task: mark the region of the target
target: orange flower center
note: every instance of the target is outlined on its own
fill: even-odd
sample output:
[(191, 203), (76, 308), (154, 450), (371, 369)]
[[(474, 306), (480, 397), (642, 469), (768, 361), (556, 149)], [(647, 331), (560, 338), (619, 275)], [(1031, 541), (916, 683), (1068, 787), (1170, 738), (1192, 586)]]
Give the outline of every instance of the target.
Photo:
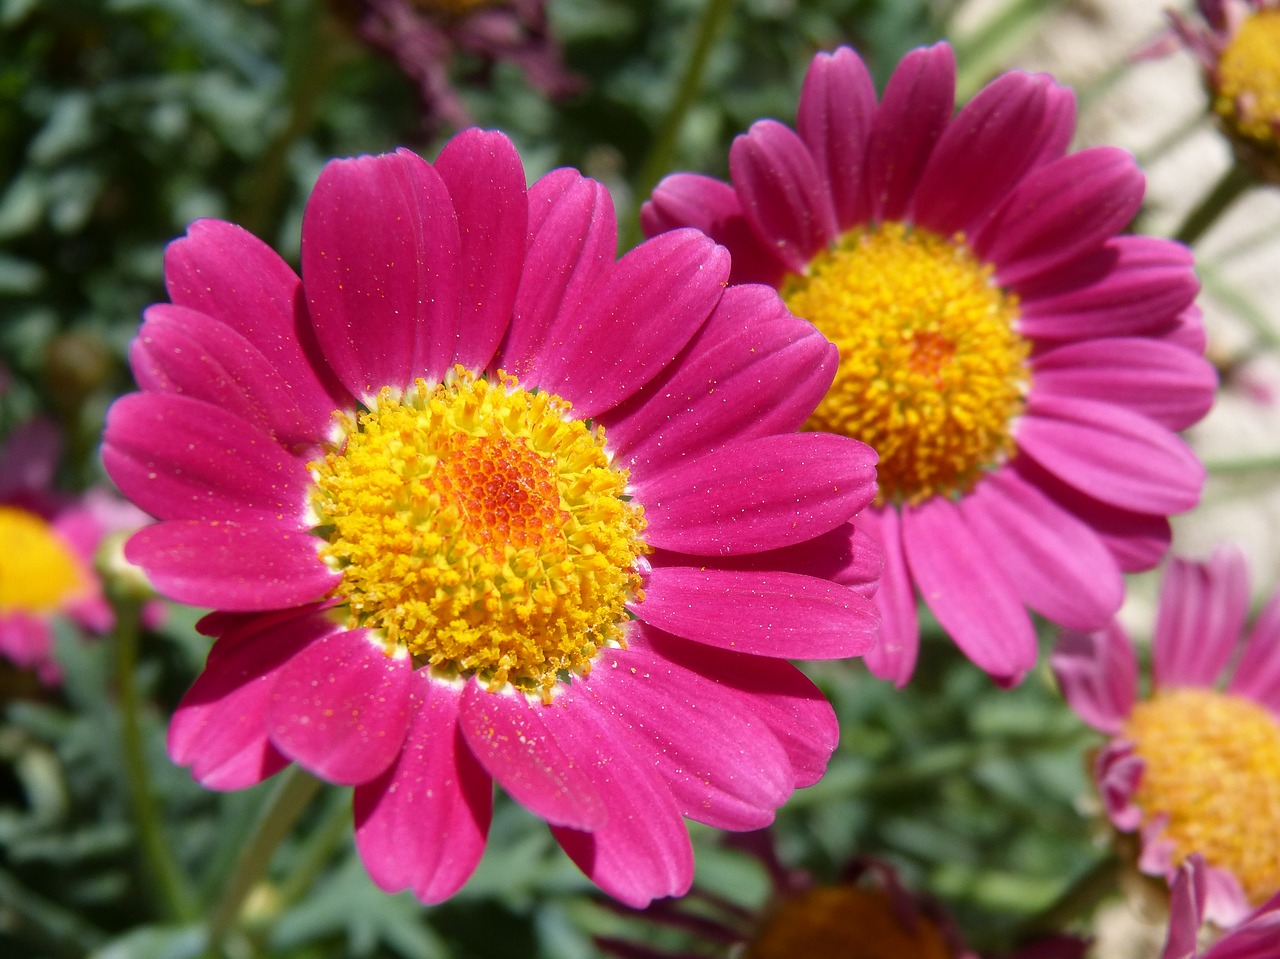
[(992, 282), (992, 268), (976, 260), (961, 234), (948, 238), (897, 221), (851, 231), (836, 246), (813, 257), (805, 276), (791, 277), (781, 291), (791, 312), (810, 321), (839, 348), (840, 363), (832, 386), (809, 420), (806, 428), (847, 434), (868, 443), (879, 452), (879, 503), (917, 503), (936, 495), (956, 496), (967, 492), (983, 474), (1013, 455), (1012, 423), (1023, 407), (1029, 379), (1026, 363), (1030, 344), (1016, 332), (1018, 300)]
[(743, 959), (797, 959), (801, 957), (838, 957), (842, 959), (952, 959), (952, 952), (936, 923), (920, 915), (912, 924), (896, 912), (889, 894), (882, 889), (845, 885), (817, 887), (782, 902), (766, 920), (743, 954)]
[(1175, 862), (1180, 862), (1193, 852), (1200, 852), (1209, 864), (1234, 873), (1251, 902), (1257, 904), (1280, 889), (1280, 789), (1280, 726), (1270, 712), (1252, 700), (1207, 689), (1180, 688), (1160, 691), (1151, 699), (1136, 705), (1124, 728), (1124, 736), (1134, 742), (1145, 767), (1135, 801), (1148, 820), (1161, 815), (1169, 817), (1164, 834), (1175, 846)]
[(44, 519), (26, 510), (10, 506), (0, 506), (0, 585), (0, 615), (13, 613), (44, 614), (55, 612), (84, 592), (87, 586), (80, 564), (67, 545)]
[(572, 417), (569, 404), (553, 394), (524, 390), (503, 373), (490, 382), (458, 366), (444, 384), (432, 387), (420, 380), (400, 399), (384, 387), (372, 409), (346, 421), (343, 440), (312, 468), (317, 532), (328, 540), (321, 556), (344, 576), (335, 593), (344, 601), (348, 626), (381, 630), (391, 651), (403, 647), (419, 664), (452, 676), (478, 674), (493, 690), (508, 682), (547, 699), (556, 683), (570, 672), (586, 673), (601, 646), (622, 644), (627, 602), (643, 598), (635, 562), (645, 550), (643, 510), (626, 495), (627, 471), (612, 467), (602, 429)]

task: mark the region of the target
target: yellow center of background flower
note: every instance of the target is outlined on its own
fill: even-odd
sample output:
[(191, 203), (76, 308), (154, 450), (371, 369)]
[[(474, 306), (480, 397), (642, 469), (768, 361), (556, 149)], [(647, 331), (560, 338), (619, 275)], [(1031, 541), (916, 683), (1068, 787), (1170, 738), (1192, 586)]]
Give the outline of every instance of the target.
[(44, 519), (26, 510), (9, 506), (0, 506), (0, 590), (0, 614), (19, 612), (34, 614), (46, 614), (56, 611), (85, 590), (86, 586), (78, 561), (69, 548)]
[(1124, 736), (1134, 742), (1145, 766), (1135, 801), (1148, 819), (1163, 814), (1169, 817), (1164, 835), (1174, 844), (1176, 863), (1199, 851), (1208, 864), (1234, 873), (1252, 903), (1258, 904), (1280, 888), (1280, 767), (1280, 726), (1266, 709), (1251, 700), (1206, 689), (1161, 690), (1152, 699), (1137, 704), (1125, 726)]
[(1219, 63), (1219, 82), (1214, 101), (1215, 110), (1235, 126), (1239, 132), (1250, 138), (1275, 144), (1276, 136), (1275, 123), (1280, 122), (1280, 8), (1257, 11), (1245, 19), (1225, 50)]
[(949, 238), (894, 222), (845, 234), (838, 245), (813, 257), (806, 276), (789, 278), (781, 291), (790, 311), (811, 322), (838, 347), (841, 361), (832, 386), (805, 426), (809, 429), (841, 433), (869, 443), (880, 455), (878, 503), (917, 503), (936, 495), (961, 495), (1014, 451), (1011, 423), (1022, 409), (1029, 379), (1026, 364), (1030, 344), (1015, 331), (1018, 299), (992, 283), (992, 268), (977, 261), (960, 234)]
[(838, 957), (842, 959), (951, 959), (952, 953), (936, 923), (921, 915), (913, 926), (907, 925), (895, 911), (889, 894), (881, 889), (846, 884), (838, 886), (819, 886), (782, 902), (766, 920), (743, 954), (743, 959), (799, 959), (803, 957)]
[(643, 510), (626, 496), (627, 471), (611, 466), (602, 429), (572, 418), (569, 404), (553, 394), (524, 390), (502, 372), (493, 383), (458, 367), (446, 384), (433, 387), (420, 380), (401, 400), (384, 387), (373, 409), (346, 423), (345, 442), (312, 465), (318, 532), (328, 539), (321, 556), (344, 576), (335, 593), (345, 601), (349, 626), (382, 630), (390, 650), (405, 648), (420, 666), (430, 665), (450, 675), (477, 675), (494, 690), (507, 682), (547, 698), (562, 672), (587, 672), (596, 653), (604, 644), (622, 644), (627, 600), (643, 598), (635, 561), (645, 551)]

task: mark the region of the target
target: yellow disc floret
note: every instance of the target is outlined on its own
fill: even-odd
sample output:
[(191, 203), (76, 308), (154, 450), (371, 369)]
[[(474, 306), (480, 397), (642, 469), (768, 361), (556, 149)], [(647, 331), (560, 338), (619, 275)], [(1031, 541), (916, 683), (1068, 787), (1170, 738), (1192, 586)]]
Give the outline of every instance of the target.
[(1148, 820), (1160, 815), (1169, 817), (1163, 835), (1174, 844), (1176, 863), (1198, 851), (1209, 865), (1228, 870), (1236, 876), (1251, 901), (1256, 905), (1280, 888), (1280, 789), (1280, 726), (1266, 709), (1251, 700), (1207, 689), (1180, 688), (1158, 692), (1151, 700), (1136, 704), (1123, 733), (1134, 742), (1144, 766), (1135, 801)]
[(643, 510), (626, 496), (627, 471), (612, 467), (601, 428), (573, 418), (569, 404), (553, 394), (524, 390), (503, 373), (491, 382), (458, 367), (444, 384), (433, 387), (420, 380), (400, 399), (384, 388), (371, 409), (346, 422), (342, 442), (312, 467), (317, 531), (328, 539), (321, 556), (344, 576), (335, 593), (344, 601), (348, 626), (380, 630), (390, 650), (405, 649), (417, 663), (451, 675), (477, 675), (493, 690), (507, 683), (547, 698), (563, 672), (585, 673), (600, 647), (622, 643), (627, 601), (642, 599), (636, 561), (645, 550)]
[(992, 282), (992, 268), (976, 260), (961, 234), (948, 238), (895, 221), (847, 233), (836, 246), (813, 257), (805, 276), (790, 278), (781, 290), (791, 312), (810, 321), (839, 348), (840, 363), (832, 386), (809, 420), (808, 428), (850, 435), (867, 443), (879, 452), (879, 503), (916, 503), (936, 495), (960, 495), (969, 490), (986, 470), (996, 467), (1013, 452), (1012, 422), (1022, 409), (1028, 384), (1028, 342), (1016, 332), (1017, 299)]
[(1214, 108), (1240, 135), (1277, 147), (1277, 126), (1280, 122), (1280, 9), (1263, 9), (1252, 14), (1243, 21), (1223, 53), (1218, 66), (1218, 80), (1214, 98)]
[(951, 959), (952, 953), (938, 925), (926, 916), (918, 916), (912, 921), (900, 914), (888, 893), (881, 889), (846, 885), (815, 887), (783, 902), (766, 920), (743, 954), (743, 959), (796, 959), (800, 957), (839, 957), (843, 959)]
[(0, 551), (0, 615), (18, 612), (33, 614), (47, 614), (58, 610), (84, 592), (87, 585), (79, 563), (68, 547), (44, 519), (26, 510), (12, 506), (0, 506), (0, 542), (5, 545)]

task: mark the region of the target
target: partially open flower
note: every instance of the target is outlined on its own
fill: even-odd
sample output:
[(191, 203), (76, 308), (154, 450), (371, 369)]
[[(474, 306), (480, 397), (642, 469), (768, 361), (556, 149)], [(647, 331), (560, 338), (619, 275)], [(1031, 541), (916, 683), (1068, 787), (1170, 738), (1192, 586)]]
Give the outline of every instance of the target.
[(104, 537), (115, 531), (136, 529), (147, 522), (147, 516), (105, 490), (94, 490), (82, 496), (71, 496), (55, 490), (54, 477), (61, 443), (57, 428), (51, 421), (35, 418), (11, 433), (0, 452), (0, 653), (20, 667), (34, 669), (45, 684), (56, 684), (63, 674), (54, 654), (54, 622), (63, 616), (91, 634), (109, 632), (114, 622), (113, 612), (103, 593), (103, 585), (94, 561)]
[(866, 524), (886, 549), (885, 580), (876, 598), (885, 619), (881, 644), (865, 660), (876, 675), (902, 684), (913, 674), (918, 648), (917, 594), (969, 658), (1005, 683), (1017, 682), (1035, 663), (1038, 649), (1028, 607), (1067, 628), (1098, 629), (1120, 607), (1124, 572), (1153, 567), (1168, 546), (1168, 515), (1192, 509), (1199, 497), (1205, 471), (1176, 433), (1202, 418), (1212, 402), (1216, 379), (1206, 360), (1190, 252), (1178, 243), (1123, 233), (1139, 207), (1145, 182), (1131, 155), (1112, 148), (1067, 152), (1074, 128), (1074, 96), (1047, 76), (1011, 72), (995, 79), (954, 116), (955, 62), (949, 45), (910, 52), (898, 66), (879, 100), (864, 62), (848, 47), (814, 57), (800, 96), (797, 132), (773, 120), (760, 120), (734, 142), (729, 157), (731, 184), (687, 172), (663, 179), (641, 213), (647, 233), (695, 225), (732, 250), (735, 281), (775, 285), (794, 314), (811, 321), (840, 348), (840, 369), (807, 427), (857, 436), (879, 452), (879, 496)]
[(119, 399), (108, 415), (103, 461), (128, 496), (163, 521), (131, 539), (126, 551), (172, 599), (218, 609), (200, 627), (219, 639), (170, 726), (170, 753), (208, 787), (252, 786), (292, 761), (330, 782), (353, 785), (357, 843), (375, 882), (438, 902), (459, 888), (477, 864), (489, 824), (492, 780), (550, 824), (565, 851), (606, 891), (630, 904), (686, 890), (693, 855), (682, 816), (733, 830), (762, 827), (791, 792), (820, 778), (838, 736), (834, 714), (817, 689), (784, 659), (864, 654), (875, 640), (879, 550), (849, 522), (875, 495), (874, 452), (847, 437), (795, 432), (831, 381), (835, 349), (764, 286), (727, 288), (728, 253), (692, 229), (644, 243), (616, 263), (617, 226), (605, 187), (567, 168), (528, 186), (516, 149), (503, 135), (470, 130), (451, 140), (433, 166), (411, 152), (334, 161), (323, 170), (303, 216), (301, 280), (269, 247), (229, 222), (201, 220), (166, 251), (169, 302), (151, 307), (131, 353), (141, 392)]
[(1231, 141), (1238, 158), (1262, 178), (1280, 184), (1280, 5), (1273, 0), (1199, 0), (1200, 19), (1171, 13), (1176, 32), (1200, 62), (1214, 115)]
[(1222, 548), (1207, 563), (1172, 559), (1163, 582), (1153, 644), (1153, 689), (1148, 697), (1139, 699), (1136, 657), (1130, 640), (1117, 622), (1096, 633), (1065, 633), (1051, 662), (1068, 702), (1087, 723), (1114, 737), (1095, 759), (1095, 776), (1109, 817), (1117, 830), (1141, 834), (1140, 870), (1171, 880), (1193, 854), (1204, 857), (1207, 916), (1220, 926), (1230, 926), (1280, 889), (1280, 592), (1275, 595), (1247, 634), (1244, 630), (1250, 596), (1243, 557), (1237, 550)]

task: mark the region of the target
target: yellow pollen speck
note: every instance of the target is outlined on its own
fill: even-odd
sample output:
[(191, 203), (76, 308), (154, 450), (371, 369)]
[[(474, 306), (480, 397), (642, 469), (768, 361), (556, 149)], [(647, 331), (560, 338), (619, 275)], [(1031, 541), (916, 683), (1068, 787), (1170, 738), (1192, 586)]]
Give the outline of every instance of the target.
[(928, 917), (920, 916), (914, 926), (909, 926), (900, 918), (888, 893), (881, 889), (846, 884), (837, 886), (818, 886), (783, 901), (765, 921), (742, 955), (744, 959), (795, 959), (799, 957), (839, 957), (843, 959), (951, 959), (952, 952), (938, 926)]
[(0, 552), (0, 615), (13, 613), (46, 614), (59, 610), (64, 604), (82, 594), (87, 586), (77, 559), (44, 519), (26, 510), (10, 506), (0, 506), (0, 542), (5, 546)]
[(1136, 705), (1125, 727), (1124, 736), (1134, 742), (1145, 767), (1135, 801), (1147, 819), (1167, 814), (1169, 823), (1163, 834), (1175, 845), (1175, 862), (1199, 851), (1208, 864), (1231, 871), (1239, 880), (1251, 902), (1257, 905), (1280, 888), (1280, 844), (1273, 839), (1280, 834), (1280, 726), (1266, 709), (1251, 700), (1207, 689), (1178, 688), (1159, 692), (1151, 699)]
[(781, 292), (791, 312), (810, 321), (839, 348), (840, 363), (832, 386), (807, 423), (807, 428), (850, 435), (869, 444), (880, 454), (878, 503), (917, 503), (935, 495), (959, 495), (969, 490), (986, 470), (993, 469), (1013, 453), (1012, 421), (1022, 410), (1029, 380), (1026, 364), (1030, 344), (1016, 332), (1017, 298), (992, 282), (992, 268), (977, 261), (960, 234), (949, 239), (896, 221), (847, 233), (836, 246), (813, 257), (806, 275), (789, 278)]
[(1237, 132), (1246, 137), (1277, 147), (1277, 126), (1280, 122), (1280, 9), (1263, 9), (1252, 14), (1244, 20), (1224, 51), (1218, 65), (1219, 77), (1214, 99), (1214, 108)]
[(335, 594), (344, 600), (348, 626), (382, 630), (390, 651), (405, 648), (417, 663), (453, 675), (477, 675), (493, 690), (507, 683), (547, 698), (562, 672), (585, 673), (600, 647), (622, 644), (627, 602), (643, 598), (636, 560), (645, 551), (643, 510), (625, 495), (628, 472), (611, 466), (602, 428), (572, 418), (569, 404), (554, 394), (524, 390), (502, 372), (491, 382), (458, 366), (444, 384), (433, 387), (420, 380), (400, 400), (384, 387), (373, 408), (344, 423), (344, 438), (322, 460), (311, 464), (315, 483), (312, 498), (326, 562), (344, 574)]

